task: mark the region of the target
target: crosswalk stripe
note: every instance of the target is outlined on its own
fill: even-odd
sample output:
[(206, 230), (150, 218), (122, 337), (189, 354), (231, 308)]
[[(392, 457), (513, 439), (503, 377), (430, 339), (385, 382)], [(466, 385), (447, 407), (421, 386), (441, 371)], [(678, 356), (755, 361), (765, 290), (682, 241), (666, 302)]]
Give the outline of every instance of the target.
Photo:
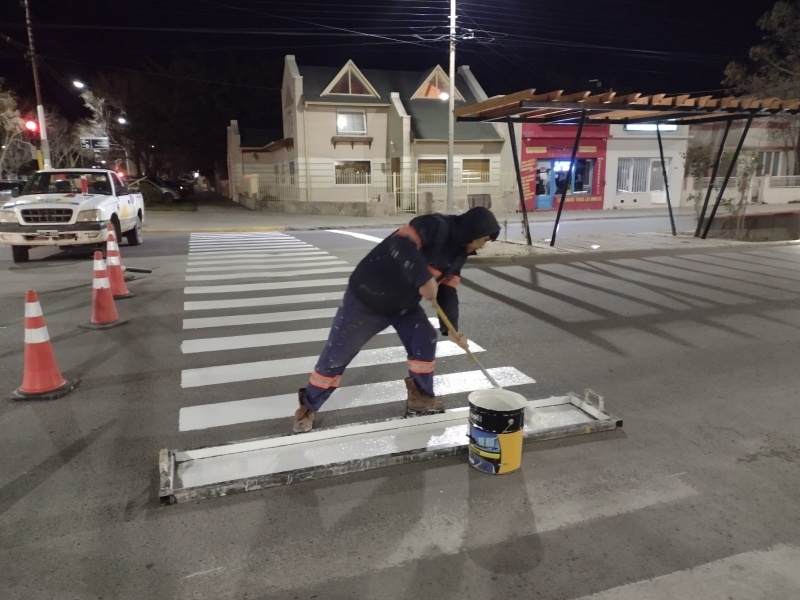
[(218, 327), (273, 323), (331, 317), (335, 315), (337, 308), (327, 308), (323, 309), (315, 309), (240, 315), (200, 318), (183, 319), (183, 329), (200, 329)]
[(184, 294), (203, 294), (226, 293), (235, 293), (257, 291), (280, 290), (286, 289), (345, 285), (349, 282), (347, 278), (337, 278), (333, 279), (322, 279), (306, 280), (287, 282), (281, 282), (246, 284), (219, 285), (203, 286), (192, 286), (184, 288)]
[(234, 265), (230, 264), (226, 265), (208, 266), (204, 265), (196, 268), (187, 268), (187, 272), (193, 273), (204, 272), (227, 271), (251, 271), (256, 268), (264, 270), (280, 269), (285, 268), (305, 268), (317, 266), (324, 266), (349, 264), (346, 261), (338, 260), (333, 256), (328, 257), (317, 257), (312, 260), (310, 259), (303, 261), (296, 259), (298, 262), (277, 261), (279, 264), (264, 264)]
[[(185, 354), (278, 346), (327, 340), (330, 333), (330, 327), (312, 329), (265, 333), (186, 340), (181, 344), (181, 352)], [(391, 325), (377, 334), (384, 335), (397, 332)], [(320, 311), (309, 311), (313, 312), (328, 312), (327, 316), (333, 316), (337, 309), (324, 309)], [(435, 326), (437, 319), (430, 317), (429, 321)]]
[[(215, 403), (181, 408), (179, 415), (179, 431), (188, 431), (260, 421), (290, 417), (298, 407), (297, 393), (290, 393), (273, 396)], [(407, 393), (403, 379), (343, 387), (335, 392), (322, 408), (322, 412), (399, 402), (405, 401)], [(438, 375), (434, 379), (434, 391), (438, 397), (492, 388), (491, 384), (479, 370)], [(533, 379), (513, 367), (487, 369), (503, 388), (536, 383)]]
[(212, 235), (214, 234), (202, 234), (194, 233), (190, 234), (190, 239), (209, 239), (213, 240), (222, 239), (260, 239), (267, 238), (282, 239), (280, 238), (297, 239), (292, 236), (277, 232), (271, 233), (266, 232), (264, 233), (243, 233), (239, 234), (235, 233)]
[(378, 237), (360, 233), (356, 232), (339, 230), (327, 230), (331, 233), (335, 233), (349, 236), (368, 241), (378, 243), (382, 242), (385, 238), (380, 238)]
[(264, 264), (284, 262), (292, 260), (317, 258), (321, 260), (330, 258), (332, 259), (337, 258), (324, 251), (301, 251), (303, 252), (287, 253), (282, 255), (278, 255), (265, 257), (228, 257), (223, 260), (204, 260), (200, 259), (189, 262), (188, 267), (212, 265), (260, 264)]
[[(258, 380), (276, 377), (307, 374), (313, 370), (318, 358), (317, 355), (304, 357), (253, 362), (183, 370), (181, 374), (181, 387), (188, 388), (219, 384)], [(364, 367), (403, 362), (407, 361), (407, 350), (402, 346), (385, 348), (362, 350), (350, 364), (350, 368)], [(438, 342), (436, 356), (440, 358), (465, 354), (464, 350), (451, 341)], [(485, 350), (473, 342), (469, 342), (471, 352), (481, 352)]]
[(204, 252), (208, 251), (229, 249), (230, 250), (263, 249), (303, 248), (312, 248), (312, 245), (302, 242), (288, 242), (272, 243), (256, 242), (254, 243), (239, 243), (221, 244), (217, 243), (211, 244), (194, 244), (190, 245), (190, 253)]
[(289, 253), (315, 252), (320, 250), (312, 246), (297, 249), (293, 248), (255, 249), (253, 250), (227, 250), (200, 252), (188, 255), (189, 261), (200, 260), (206, 260), (225, 257), (256, 257), (283, 256)]
[(307, 303), (340, 300), (344, 295), (343, 291), (325, 292), (321, 293), (266, 297), (203, 301), (188, 301), (184, 303), (184, 311), (201, 310), (209, 310), (281, 305)]
[(186, 275), (185, 281), (219, 281), (236, 279), (267, 278), (295, 277), (331, 273), (348, 273), (353, 271), (353, 266), (345, 266), (341, 267), (319, 268), (310, 269), (285, 271), (267, 272), (234, 273), (219, 275)]

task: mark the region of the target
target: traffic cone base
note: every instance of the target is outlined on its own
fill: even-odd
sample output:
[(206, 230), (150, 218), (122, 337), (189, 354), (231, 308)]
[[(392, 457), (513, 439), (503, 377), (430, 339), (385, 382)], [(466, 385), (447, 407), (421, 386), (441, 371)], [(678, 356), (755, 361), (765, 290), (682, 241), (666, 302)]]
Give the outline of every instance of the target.
[(60, 398), (71, 392), (78, 385), (78, 380), (66, 380), (62, 375), (58, 367), (40, 304), (36, 292), (32, 290), (27, 290), (25, 298), (25, 341), (23, 362), (24, 366), (23, 379), (22, 383), (16, 391), (12, 393), (11, 398), (16, 399), (45, 400)]
[(78, 327), (83, 329), (94, 330), (102, 330), (114, 328), (128, 323), (130, 322), (130, 319), (120, 319), (114, 322), (103, 324), (85, 323), (79, 324)]

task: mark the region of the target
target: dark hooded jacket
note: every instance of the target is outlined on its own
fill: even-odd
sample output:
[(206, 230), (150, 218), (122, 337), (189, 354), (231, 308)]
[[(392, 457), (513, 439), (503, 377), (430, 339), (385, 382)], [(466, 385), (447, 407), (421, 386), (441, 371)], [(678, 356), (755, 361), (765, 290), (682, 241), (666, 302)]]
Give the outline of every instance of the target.
[[(501, 228), (491, 211), (483, 207), (475, 207), (461, 215), (449, 215), (437, 214), (418, 216), (377, 245), (357, 266), (349, 280), (349, 288), (361, 302), (376, 313), (386, 316), (399, 315), (420, 303), (419, 288), (433, 276), (439, 284), (437, 301), (454, 325), (458, 329), (458, 298), (457, 291), (461, 270), (468, 257), (465, 245), (486, 235), (495, 241)], [(444, 325), (440, 324), (441, 332), (446, 333)]]

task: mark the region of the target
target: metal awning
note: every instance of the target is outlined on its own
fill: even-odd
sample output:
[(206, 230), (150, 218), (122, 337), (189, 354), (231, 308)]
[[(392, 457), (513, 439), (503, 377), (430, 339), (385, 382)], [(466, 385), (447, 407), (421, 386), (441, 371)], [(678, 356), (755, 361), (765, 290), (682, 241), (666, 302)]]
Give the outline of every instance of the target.
[[(567, 94), (560, 90), (537, 94), (535, 89), (529, 89), (454, 109), (456, 120), (470, 122), (504, 122), (508, 124), (520, 196), (520, 209), (523, 214), (523, 225), (528, 244), (532, 243), (527, 215), (522, 177), (513, 128), (513, 123), (531, 123), (543, 125), (578, 125), (570, 164), (574, 164), (582, 130), (585, 124), (659, 124), (690, 125), (719, 122), (727, 123), (713, 169), (711, 179), (695, 235), (699, 236), (721, 160), (725, 141), (733, 121), (744, 119), (746, 123), (702, 236), (706, 237), (734, 168), (746, 136), (753, 119), (800, 113), (800, 99), (791, 99), (743, 97), (724, 97), (656, 94), (647, 96), (640, 93), (617, 95), (615, 91), (596, 95), (589, 91)], [(660, 129), (656, 127), (672, 232), (676, 236)], [(550, 242), (551, 247), (555, 244), (558, 225), (566, 198), (566, 185), (561, 198)]]

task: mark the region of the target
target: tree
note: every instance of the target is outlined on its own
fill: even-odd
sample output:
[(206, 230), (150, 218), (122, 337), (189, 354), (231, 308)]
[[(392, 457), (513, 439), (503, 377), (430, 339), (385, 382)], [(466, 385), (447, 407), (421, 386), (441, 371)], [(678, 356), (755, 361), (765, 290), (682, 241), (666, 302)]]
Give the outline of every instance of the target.
[(13, 174), (18, 174), (21, 168), (31, 160), (31, 145), (23, 138), (24, 122), (18, 104), (18, 100), (13, 91), (5, 89), (4, 80), (0, 78), (0, 146), (0, 170)]
[(87, 153), (81, 149), (77, 125), (69, 121), (58, 113), (47, 111), (46, 119), (51, 156), (53, 167), (60, 168), (83, 166), (85, 162), (91, 163), (91, 152)]
[[(733, 86), (738, 92), (756, 95), (760, 97), (769, 96), (788, 99), (800, 97), (800, 2), (780, 0), (758, 20), (757, 25), (764, 34), (760, 43), (750, 48), (748, 65), (731, 62), (726, 66), (724, 84)], [(797, 150), (800, 145), (800, 117), (780, 116), (775, 119), (782, 125), (775, 130), (775, 134), (794, 150), (794, 172), (800, 174), (800, 155)]]

